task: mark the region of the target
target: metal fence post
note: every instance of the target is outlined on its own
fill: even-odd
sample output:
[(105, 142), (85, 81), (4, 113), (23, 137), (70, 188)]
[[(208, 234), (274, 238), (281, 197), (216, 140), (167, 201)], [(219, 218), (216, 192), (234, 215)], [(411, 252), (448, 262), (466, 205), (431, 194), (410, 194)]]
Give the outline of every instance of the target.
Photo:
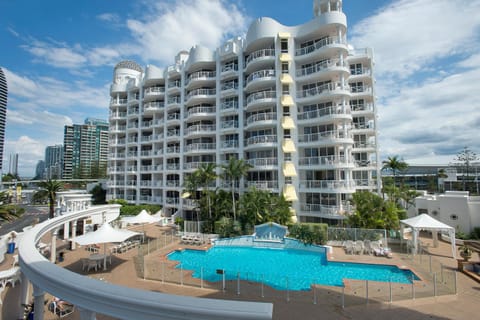
[(201, 287), (203, 290), (203, 267), (202, 266), (200, 271), (201, 273)]
[(452, 271), (454, 272), (454, 292), (456, 296), (457, 293), (457, 274), (456, 270)]
[(441, 272), (441, 282), (444, 283), (444, 266), (445, 265), (441, 264), (441, 270), (440, 268)]
[(342, 294), (341, 299), (342, 309), (346, 308), (345, 307), (345, 286), (343, 286), (342, 289)]
[(436, 289), (437, 282), (436, 284), (437, 280), (437, 275), (435, 272), (433, 275), (434, 294), (434, 298), (435, 297), (437, 296), (436, 291), (437, 293), (437, 287)]
[(264, 276), (262, 273), (261, 288), (261, 297), (264, 298)]
[(393, 300), (392, 293), (392, 283), (390, 278), (389, 285), (389, 290), (390, 302), (391, 304)]
[(143, 280), (147, 279), (146, 278), (146, 267), (145, 260), (145, 256), (142, 257), (143, 265)]
[(366, 304), (368, 304), (369, 300), (369, 296), (368, 285), (368, 281), (367, 279), (365, 283), (366, 289)]
[(431, 274), (432, 272), (432, 257), (433, 256), (429, 255), (429, 268)]
[[(317, 304), (317, 299), (316, 286), (317, 285), (313, 284), (313, 288), (314, 298), (313, 304), (317, 305), (315, 304)], [(315, 281), (312, 282), (315, 283)]]
[(286, 301), (289, 302), (289, 296), (288, 281), (288, 277), (286, 277)]
[(182, 287), (183, 285), (183, 267), (181, 263), (180, 265), (180, 280)]
[(165, 262), (162, 262), (162, 283), (165, 283)]
[(237, 295), (240, 295), (240, 274), (241, 273), (237, 272)]
[(415, 300), (415, 293), (414, 282), (413, 273), (412, 275), (412, 300)]

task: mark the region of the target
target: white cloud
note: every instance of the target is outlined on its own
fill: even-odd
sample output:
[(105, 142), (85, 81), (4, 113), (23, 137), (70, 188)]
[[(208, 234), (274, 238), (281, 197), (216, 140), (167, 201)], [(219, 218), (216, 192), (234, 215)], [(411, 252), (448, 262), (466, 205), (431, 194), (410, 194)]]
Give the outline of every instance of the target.
[(180, 0), (167, 3), (160, 2), (150, 3), (147, 7), (151, 10), (141, 19), (131, 19), (127, 21), (127, 25), (137, 43), (137, 47), (132, 47), (128, 49), (133, 50), (146, 61), (156, 61), (164, 65), (172, 63), (175, 56), (180, 50), (188, 49), (197, 44), (214, 50), (221, 42), (232, 36), (237, 36), (246, 30), (246, 19), (238, 7), (231, 3), (219, 0)]
[(353, 44), (358, 47), (374, 47), (377, 62), (376, 71), (385, 75), (389, 74), (404, 78), (432, 63), (434, 60), (467, 51), (478, 49), (478, 39), (480, 20), (475, 12), (480, 12), (480, 1), (446, 0), (399, 0), (380, 10), (377, 14), (366, 19), (354, 26), (350, 33)]
[(3, 166), (4, 170), (8, 169), (8, 155), (16, 153), (19, 154), (18, 170), (20, 175), (25, 174), (33, 176), (34, 174), (34, 169), (39, 160), (44, 158), (45, 151), (46, 141), (35, 140), (29, 136), (23, 135), (14, 140), (6, 140), (5, 145), (5, 158), (3, 162)]
[(442, 0), (397, 0), (351, 28), (351, 42), (356, 47), (373, 47), (375, 54), (376, 87), (378, 96), (377, 107), (379, 114), (379, 142), (382, 157), (398, 155), (413, 163), (447, 163), (465, 146), (470, 146), (472, 150), (480, 150), (480, 142), (477, 138), (480, 121), (480, 113), (475, 96), (480, 82), (480, 56), (477, 52), (480, 48), (480, 20), (473, 12), (480, 11), (480, 1)]

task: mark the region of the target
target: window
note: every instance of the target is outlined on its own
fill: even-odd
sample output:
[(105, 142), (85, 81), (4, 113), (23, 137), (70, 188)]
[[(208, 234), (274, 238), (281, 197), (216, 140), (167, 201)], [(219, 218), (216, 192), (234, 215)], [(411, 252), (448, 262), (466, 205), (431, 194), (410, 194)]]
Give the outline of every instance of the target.
[(284, 53), (288, 53), (288, 39), (282, 39), (281, 42), (281, 52)]
[(357, 82), (355, 83), (355, 82), (350, 84), (351, 90), (352, 93), (359, 92), (363, 92), (364, 90), (363, 86), (363, 82)]
[(363, 71), (362, 64), (360, 63), (356, 64), (352, 64), (350, 65), (350, 69), (351, 75), (359, 75), (363, 73)]
[(288, 84), (284, 84), (283, 86), (282, 84), (282, 94), (287, 95), (291, 94), (290, 93), (289, 89), (289, 85)]
[(284, 106), (283, 109), (283, 116), (290, 116), (290, 107), (288, 106)]
[(286, 161), (290, 161), (292, 160), (291, 155), (291, 153), (285, 153), (284, 156), (284, 160)]
[(291, 134), (290, 129), (284, 129), (284, 138), (291, 138)]
[(450, 214), (450, 219), (453, 220), (458, 220), (458, 216), (456, 214), (452, 214), (451, 216)]
[(419, 216), (421, 214), (428, 214), (428, 209), (423, 209), (419, 208), (418, 211)]
[(288, 62), (282, 62), (282, 74), (290, 73), (289, 72), (289, 66)]

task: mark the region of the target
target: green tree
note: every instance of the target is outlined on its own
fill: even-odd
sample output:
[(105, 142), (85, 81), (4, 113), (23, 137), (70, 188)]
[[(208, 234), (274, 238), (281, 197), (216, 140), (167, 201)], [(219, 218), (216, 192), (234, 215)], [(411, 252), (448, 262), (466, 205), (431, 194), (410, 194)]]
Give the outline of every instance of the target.
[(215, 171), (216, 167), (217, 166), (213, 163), (204, 163), (195, 171), (199, 171), (195, 174), (198, 175), (198, 178), (202, 185), (202, 193), (207, 196), (208, 207), (209, 219), (213, 218), (212, 217), (211, 210), (211, 201), (210, 188), (210, 184), (216, 180), (217, 176)]
[(382, 170), (388, 170), (392, 172), (393, 178), (393, 193), (394, 197), (393, 199), (395, 202), (395, 190), (397, 183), (396, 179), (397, 173), (405, 170), (408, 168), (408, 164), (402, 160), (400, 160), (398, 156), (394, 156), (392, 157), (388, 157), (388, 159), (383, 161), (383, 165)]
[(233, 218), (236, 222), (236, 213), (235, 192), (236, 187), (239, 183), (240, 179), (247, 175), (248, 170), (253, 166), (247, 163), (244, 159), (238, 159), (231, 157), (227, 165), (223, 165), (222, 167), (224, 171), (225, 178), (230, 184), (232, 200)]
[(381, 197), (371, 192), (361, 191), (353, 194), (352, 199), (355, 206), (355, 211), (348, 219), (348, 224), (353, 227), (371, 229), (397, 229), (399, 226), (399, 219), (403, 216), (404, 210), (399, 209), (397, 203), (391, 200), (384, 201)]
[[(463, 168), (462, 172), (463, 188), (464, 192), (466, 189), (466, 183), (468, 179), (469, 181), (469, 174), (471, 166), (471, 162), (476, 160), (478, 159), (477, 155), (466, 146), (465, 146), (463, 150), (458, 153), (454, 159), (457, 163), (455, 164)], [(465, 178), (465, 174), (466, 172), (466, 176)]]
[(39, 182), (40, 191), (37, 192), (39, 192), (44, 193), (48, 199), (49, 205), (49, 218), (53, 218), (54, 216), (54, 209), (56, 198), (56, 194), (63, 189), (63, 183), (59, 181), (55, 180), (52, 180), (48, 179), (50, 180), (46, 180)]
[(90, 192), (92, 195), (92, 204), (96, 205), (105, 204), (106, 204), (106, 190), (102, 188), (101, 184), (97, 184)]

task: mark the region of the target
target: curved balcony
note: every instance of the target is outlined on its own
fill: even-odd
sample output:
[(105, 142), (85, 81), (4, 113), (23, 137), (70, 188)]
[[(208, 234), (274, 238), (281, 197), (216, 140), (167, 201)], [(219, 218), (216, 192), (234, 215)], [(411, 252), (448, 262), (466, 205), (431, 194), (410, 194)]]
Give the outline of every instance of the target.
[(245, 86), (245, 90), (248, 91), (253, 91), (258, 90), (263, 86), (274, 86), (276, 81), (276, 74), (274, 69), (268, 69), (266, 70), (262, 70), (254, 72), (247, 77)]
[(246, 121), (245, 125), (246, 129), (250, 129), (258, 127), (266, 127), (274, 125), (276, 125), (277, 119), (277, 113), (275, 112), (268, 112), (266, 113), (260, 113), (249, 116), (246, 120)]
[(278, 190), (278, 181), (276, 180), (271, 180), (267, 181), (247, 181), (245, 184), (246, 188), (254, 187), (259, 190), (276, 191)]
[(227, 81), (221, 84), (221, 94), (222, 96), (226, 96), (238, 94), (238, 80), (230, 80), (232, 81)]
[(127, 104), (127, 99), (118, 99), (112, 98), (110, 102), (110, 106), (117, 106), (115, 107), (122, 106), (126, 106)]
[(153, 87), (148, 87), (144, 89), (144, 99), (155, 98), (162, 96), (165, 94), (165, 87), (163, 86), (155, 86)]
[(171, 108), (179, 107), (181, 102), (181, 97), (179, 96), (170, 96), (172, 97), (168, 97), (167, 104), (168, 109), (173, 109)]
[(153, 102), (148, 102), (144, 104), (144, 112), (145, 114), (149, 114), (162, 111), (164, 108), (164, 102), (156, 101), (151, 101)]
[(326, 122), (330, 123), (335, 120), (347, 120), (352, 121), (352, 116), (348, 110), (344, 113), (341, 106), (333, 106), (329, 107), (315, 110), (301, 113), (298, 114), (297, 118), (299, 123), (304, 124), (318, 124)]
[(200, 71), (192, 73), (187, 77), (185, 84), (187, 88), (190, 87), (197, 85), (212, 85), (215, 83), (216, 79), (216, 72), (214, 71)]
[(355, 116), (365, 115), (369, 115), (374, 113), (374, 105), (371, 103), (363, 103), (365, 104), (360, 104), (350, 105), (352, 114), (357, 115)]
[(220, 126), (221, 130), (224, 131), (231, 130), (235, 130), (239, 128), (239, 125), (238, 120), (229, 120), (225, 121), (221, 121)]
[(346, 96), (344, 95), (351, 96), (350, 89), (347, 85), (342, 87), (340, 83), (325, 83), (325, 84), (308, 89), (297, 91), (297, 98), (299, 102), (303, 102), (305, 103), (318, 101), (317, 100), (322, 97), (330, 97), (334, 98), (338, 96)]
[(369, 122), (370, 123), (353, 123), (352, 126), (352, 133), (357, 134), (373, 135), (375, 133), (375, 129), (374, 124)]
[(342, 38), (335, 36), (330, 36), (332, 37), (327, 37), (320, 40), (311, 45), (301, 48), (295, 50), (295, 60), (310, 59), (316, 57), (337, 55), (339, 48), (345, 52), (345, 57), (348, 52), (347, 42)]
[(167, 121), (168, 125), (177, 124), (177, 123), (179, 124), (181, 120), (181, 116), (179, 112), (174, 112), (176, 113), (169, 113), (167, 116)]
[(117, 125), (116, 126), (112, 126), (108, 129), (113, 133), (122, 133), (126, 131), (126, 125)]
[(250, 164), (252, 166), (257, 169), (273, 169), (277, 167), (278, 165), (278, 158), (276, 157), (272, 157), (268, 158), (255, 158), (246, 160), (246, 163)]
[(253, 93), (247, 96), (246, 102), (247, 104), (246, 106), (247, 110), (251, 110), (257, 108), (275, 104), (276, 102), (276, 92), (272, 90), (268, 90), (266, 91), (262, 91)]
[(245, 62), (245, 69), (247, 73), (250, 69), (256, 68), (260, 68), (263, 66), (273, 65), (275, 62), (275, 49), (264, 49), (256, 51), (255, 51), (248, 55)]
[(172, 128), (174, 129), (168, 129), (167, 132), (167, 139), (179, 139), (181, 134), (180, 129)]
[(208, 118), (214, 118), (216, 114), (216, 108), (213, 106), (197, 106), (193, 107), (190, 107), (185, 114), (185, 118), (189, 120), (199, 120), (207, 117)]
[(138, 117), (140, 114), (140, 110), (137, 106), (137, 108), (131, 109), (128, 110), (127, 115), (129, 117)]
[(296, 73), (297, 79), (304, 81), (310, 81), (317, 80), (322, 77), (329, 79), (335, 76), (338, 76), (339, 71), (344, 74), (345, 78), (348, 77), (349, 71), (349, 66), (345, 62), (341, 63), (340, 59), (334, 59), (332, 60), (325, 60), (312, 66), (311, 66), (297, 70)]
[(300, 135), (298, 137), (298, 142), (302, 145), (317, 144), (320, 142), (323, 144), (335, 144), (340, 143), (349, 144), (353, 144), (353, 140), (351, 132), (346, 133), (341, 130), (332, 130), (328, 131), (316, 133)]
[(353, 152), (372, 152), (376, 151), (376, 145), (375, 143), (359, 142), (355, 142), (353, 145), (352, 153)]
[(196, 153), (203, 153), (207, 152), (209, 153), (215, 150), (216, 150), (216, 143), (195, 143), (187, 145), (184, 148), (184, 152), (189, 154)]
[(112, 112), (109, 114), (110, 120), (120, 120), (124, 119), (127, 115), (127, 112), (123, 112), (117, 111), (116, 112)]
[(352, 168), (355, 166), (353, 161), (347, 161), (344, 157), (332, 156), (308, 157), (303, 157), (299, 159), (299, 167), (303, 169), (324, 169), (345, 168), (347, 167)]
[(194, 125), (186, 128), (185, 127), (184, 134), (185, 136), (200, 135), (215, 135), (216, 133), (216, 126), (214, 125)]
[(216, 164), (212, 162), (186, 162), (185, 164), (184, 162), (183, 169), (186, 170), (196, 170), (200, 168), (205, 165), (212, 164)]
[(229, 64), (222, 66), (220, 75), (222, 79), (225, 78), (232, 77), (238, 75), (238, 63), (234, 63), (236, 64)]
[(177, 79), (179, 80), (170, 81), (168, 82), (167, 91), (169, 94), (178, 93), (180, 92), (181, 88), (181, 80)]
[(369, 97), (373, 95), (373, 91), (372, 87), (368, 86), (353, 86), (353, 83), (350, 88), (351, 95), (351, 99), (364, 99)]
[(173, 146), (171, 147), (167, 147), (166, 150), (166, 154), (171, 154), (169, 155), (173, 154), (178, 155), (180, 152), (180, 147), (178, 146)]
[(309, 192), (314, 191), (332, 193), (346, 192), (353, 193), (355, 190), (355, 186), (356, 186), (354, 181), (336, 180), (301, 180), (300, 183), (300, 190), (304, 192)]
[(214, 101), (216, 98), (216, 89), (212, 88), (198, 88), (200, 89), (195, 89), (188, 92), (186, 98), (186, 104), (198, 104), (203, 102)]
[(233, 140), (226, 140), (228, 141), (223, 141), (221, 144), (221, 148), (224, 149), (235, 149), (239, 148), (239, 141)]
[(245, 140), (245, 148), (250, 148), (248, 149), (257, 148), (268, 147), (272, 147), (276, 146), (278, 137), (276, 136), (278, 135), (264, 135), (260, 136), (257, 136), (251, 137)]
[(229, 100), (227, 101), (222, 101), (220, 105), (220, 111), (223, 112), (237, 112), (239, 108), (239, 102), (235, 100)]

